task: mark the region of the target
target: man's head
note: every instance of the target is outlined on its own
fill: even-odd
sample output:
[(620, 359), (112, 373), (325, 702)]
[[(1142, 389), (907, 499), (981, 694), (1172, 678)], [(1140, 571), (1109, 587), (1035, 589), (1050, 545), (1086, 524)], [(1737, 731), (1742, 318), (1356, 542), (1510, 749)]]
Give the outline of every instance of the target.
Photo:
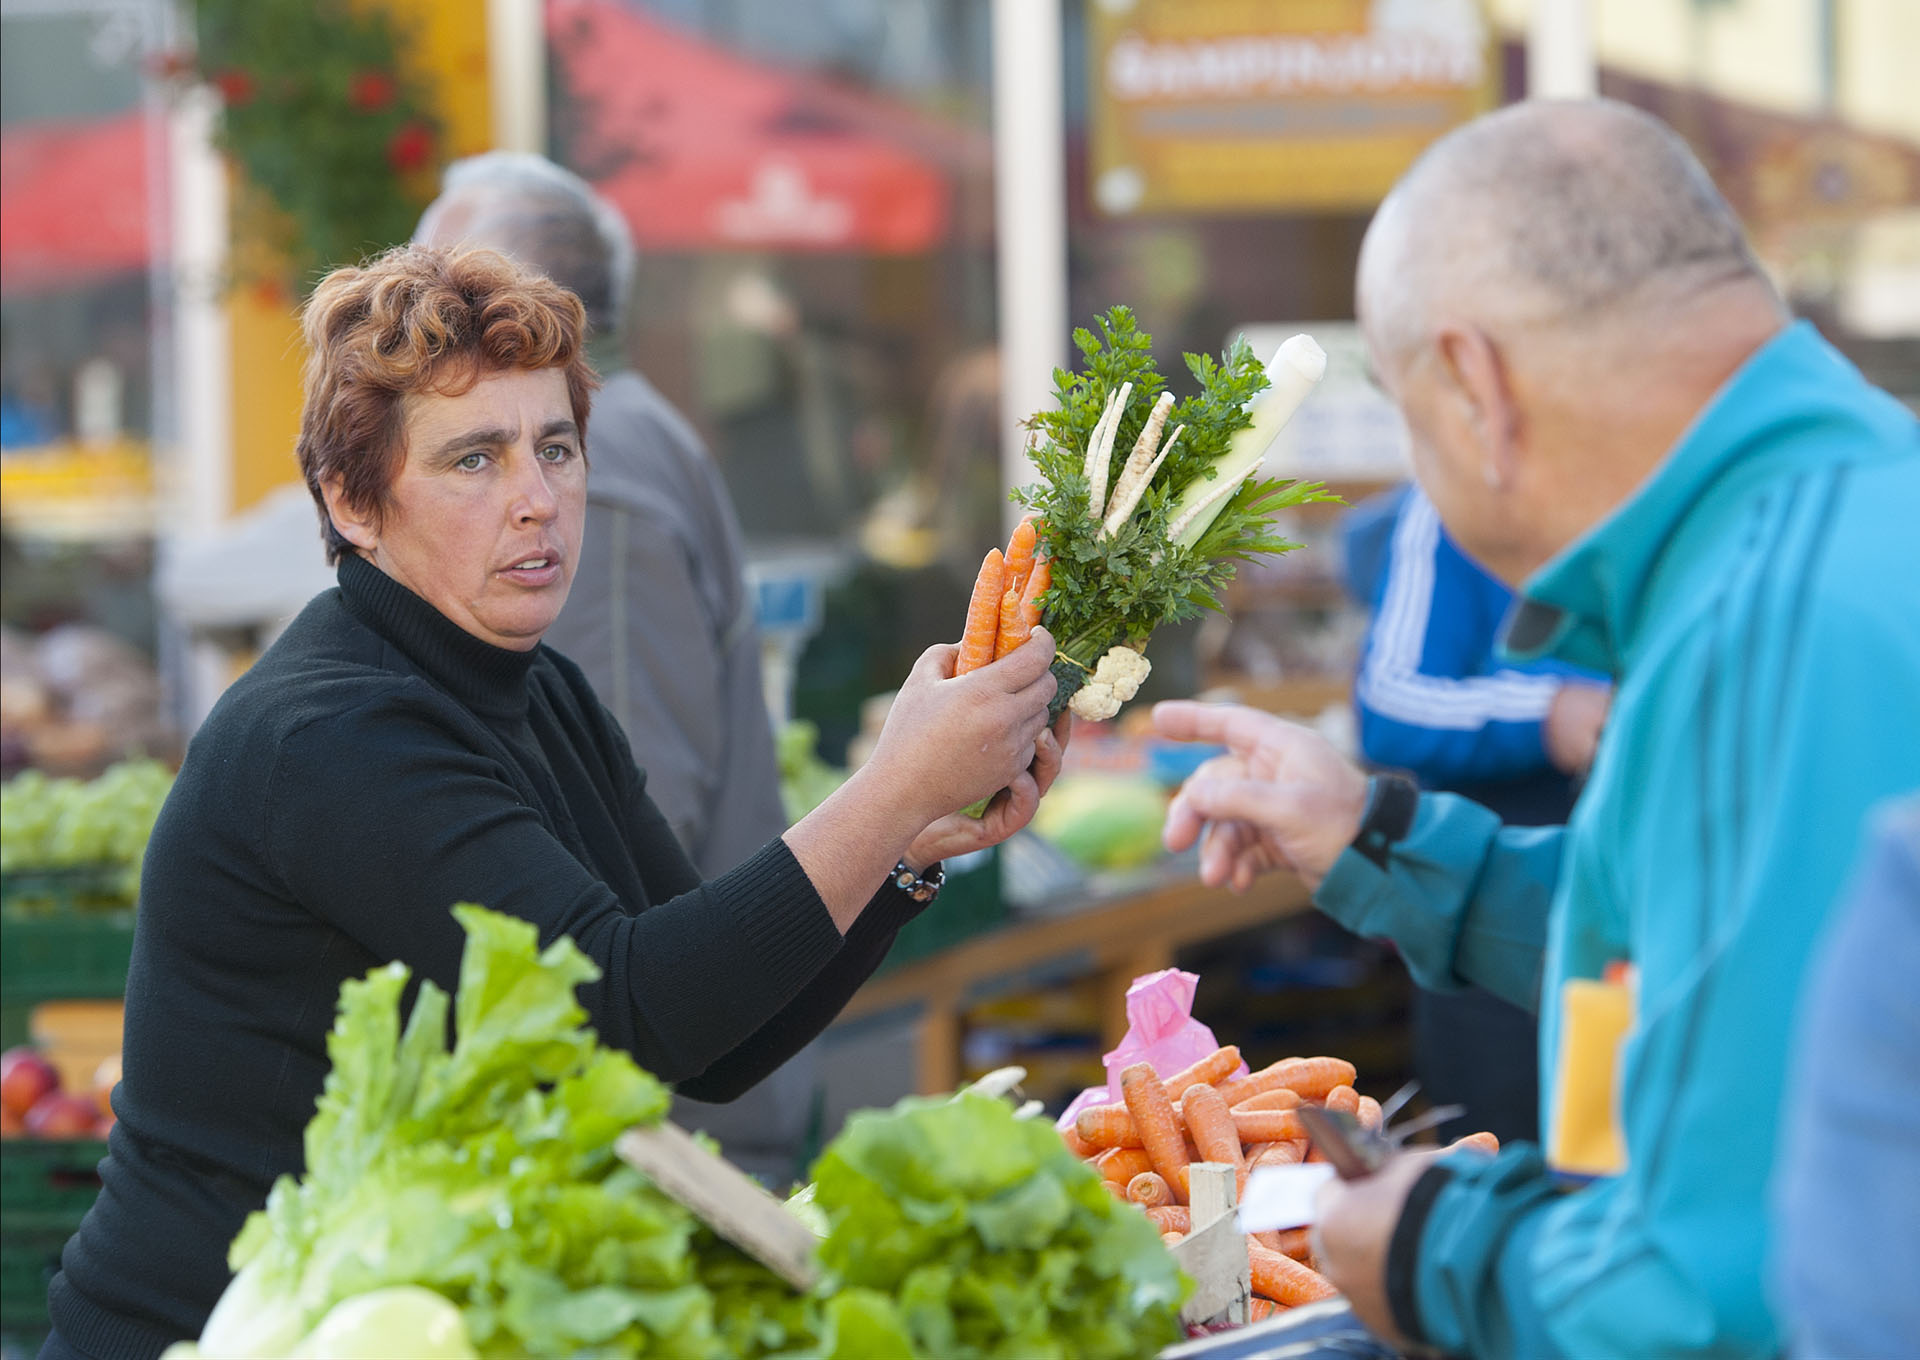
[(1748, 248), (1738, 221), (1679, 137), (1659, 121), (1624, 104), (1597, 101), (1521, 103), (1478, 119), (1437, 142), (1394, 188), (1370, 226), (1360, 260), (1356, 307), (1376, 370), (1409, 421), (1416, 473), (1459, 542), (1498, 574), (1515, 584), (1616, 506), (1647, 476), (1712, 392), (1785, 319), (1782, 306)]
[(495, 151), (456, 161), (444, 171), (441, 195), (427, 208), (413, 236), (416, 243), (435, 246), (462, 244), (496, 249), (547, 275), (580, 297), (595, 336), (617, 338), (621, 332), (636, 259), (631, 235), (621, 214), (580, 177), (542, 157), (530, 153)]

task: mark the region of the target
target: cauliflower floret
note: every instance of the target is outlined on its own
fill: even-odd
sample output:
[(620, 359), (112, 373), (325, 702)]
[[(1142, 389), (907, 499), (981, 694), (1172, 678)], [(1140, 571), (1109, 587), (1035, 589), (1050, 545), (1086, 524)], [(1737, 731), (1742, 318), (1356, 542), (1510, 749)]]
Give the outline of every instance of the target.
[(1090, 678), (1069, 700), (1069, 709), (1078, 716), (1094, 722), (1115, 717), (1123, 703), (1134, 698), (1150, 671), (1150, 664), (1142, 653), (1122, 644), (1109, 649), (1097, 664)]

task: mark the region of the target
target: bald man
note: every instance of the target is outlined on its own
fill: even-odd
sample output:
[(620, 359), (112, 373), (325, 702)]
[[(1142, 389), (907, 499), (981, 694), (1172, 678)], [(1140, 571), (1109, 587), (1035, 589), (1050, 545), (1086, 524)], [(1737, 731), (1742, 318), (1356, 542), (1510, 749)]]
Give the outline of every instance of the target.
[(1798, 1089), (1785, 1056), (1804, 963), (1838, 894), (1868, 807), (1920, 780), (1920, 424), (1784, 308), (1709, 178), (1671, 130), (1629, 107), (1603, 101), (1514, 105), (1439, 141), (1392, 191), (1368, 231), (1357, 281), (1357, 310), (1377, 374), (1408, 420), (1417, 477), (1458, 544), (1519, 592), (1502, 644), (1514, 659), (1551, 658), (1611, 675), (1618, 697), (1572, 825), (1518, 830), (1464, 799), (1363, 775), (1312, 732), (1249, 710), (1163, 703), (1154, 715), (1162, 734), (1228, 744), (1175, 798), (1165, 836), (1174, 849), (1202, 841), (1202, 877), (1245, 887), (1257, 872), (1288, 866), (1314, 887), (1318, 906), (1357, 932), (1394, 941), (1423, 986), (1477, 985), (1540, 1013), (1543, 1147), (1399, 1155), (1377, 1175), (1323, 1191), (1318, 1234), (1326, 1267), (1362, 1319), (1387, 1340), (1475, 1356), (1776, 1356), (1784, 1344), (1762, 1288), (1776, 1117)]

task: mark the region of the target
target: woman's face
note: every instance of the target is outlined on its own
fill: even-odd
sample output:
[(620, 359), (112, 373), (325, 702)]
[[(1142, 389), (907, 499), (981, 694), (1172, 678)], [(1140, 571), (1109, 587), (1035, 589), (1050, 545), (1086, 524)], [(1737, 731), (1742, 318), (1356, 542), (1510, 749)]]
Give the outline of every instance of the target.
[(343, 523), (346, 536), (370, 551), (373, 562), (470, 634), (498, 647), (530, 651), (553, 623), (569, 594), (584, 527), (587, 470), (562, 367), (490, 373), (457, 397), (432, 392), (408, 396), (403, 405), (405, 460), (376, 524), (360, 523), (375, 539), (370, 546)]

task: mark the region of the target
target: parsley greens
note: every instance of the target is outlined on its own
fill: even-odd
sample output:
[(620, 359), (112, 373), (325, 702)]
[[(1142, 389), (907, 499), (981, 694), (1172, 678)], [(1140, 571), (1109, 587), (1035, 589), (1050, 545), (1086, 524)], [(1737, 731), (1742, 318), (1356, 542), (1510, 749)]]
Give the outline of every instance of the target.
[(1132, 390), (1113, 445), (1116, 471), (1146, 424), (1155, 400), (1166, 387), (1151, 355), (1151, 336), (1140, 330), (1130, 309), (1117, 305), (1097, 320), (1099, 335), (1080, 327), (1073, 336), (1085, 364), (1079, 371), (1055, 370), (1055, 407), (1030, 417), (1031, 454), (1042, 480), (1011, 495), (1037, 514), (1044, 551), (1052, 562), (1052, 583), (1044, 598), (1043, 622), (1056, 640), (1057, 714), (1113, 645), (1143, 646), (1156, 627), (1222, 608), (1219, 595), (1241, 563), (1301, 546), (1273, 532), (1271, 516), (1287, 506), (1338, 499), (1317, 483), (1249, 476), (1229, 498), (1192, 544), (1169, 542), (1168, 530), (1183, 503), (1219, 477), (1236, 433), (1253, 424), (1248, 407), (1269, 385), (1266, 368), (1239, 336), (1219, 359), (1188, 353), (1185, 364), (1200, 390), (1175, 402), (1166, 427), (1185, 427), (1126, 522), (1111, 537), (1101, 534), (1102, 508), (1091, 506), (1086, 452), (1109, 396), (1130, 382)]

